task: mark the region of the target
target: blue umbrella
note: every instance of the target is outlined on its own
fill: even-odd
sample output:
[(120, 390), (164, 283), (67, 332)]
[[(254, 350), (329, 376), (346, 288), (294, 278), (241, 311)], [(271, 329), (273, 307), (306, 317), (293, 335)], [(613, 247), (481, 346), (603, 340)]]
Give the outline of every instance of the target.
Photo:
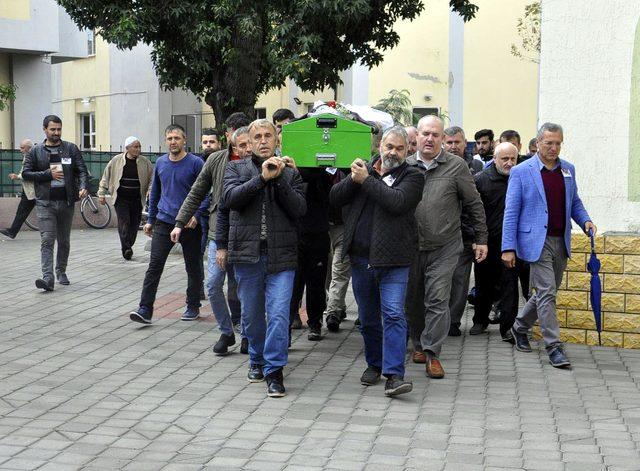
[(589, 234), (591, 245), (591, 253), (590, 258), (587, 264), (587, 270), (591, 273), (590, 288), (590, 297), (591, 307), (593, 311), (598, 337), (599, 345), (601, 345), (602, 317), (601, 310), (601, 298), (602, 290), (601, 281), (599, 277), (599, 271), (601, 267), (601, 261), (597, 258), (595, 248), (595, 239), (592, 231), (590, 228)]

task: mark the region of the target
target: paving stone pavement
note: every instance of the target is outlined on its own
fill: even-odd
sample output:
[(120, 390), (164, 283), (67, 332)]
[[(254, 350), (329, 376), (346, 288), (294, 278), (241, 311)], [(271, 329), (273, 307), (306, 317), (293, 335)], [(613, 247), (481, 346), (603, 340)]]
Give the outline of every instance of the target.
[(355, 308), (351, 294), (349, 317), (341, 331), (315, 343), (307, 341), (305, 331), (296, 331), (285, 379), (288, 395), (281, 399), (267, 399), (264, 384), (251, 384), (246, 381), (247, 357), (237, 352), (223, 358), (212, 355), (211, 347), (218, 335), (211, 317), (198, 322), (179, 321), (186, 276), (180, 256), (170, 257), (159, 291), (161, 317), (149, 328), (140, 328), (129, 321), (126, 313), (136, 306), (149, 254), (142, 251), (145, 237), (140, 235), (133, 262), (120, 259), (116, 230), (74, 230), (68, 274), (73, 284), (44, 295), (32, 285), (39, 272), (39, 235), (23, 231), (15, 241), (0, 240), (0, 469), (5, 470), (261, 470), (508, 470), (518, 469), (551, 471), (640, 470), (640, 351), (568, 345), (573, 371), (554, 370), (535, 346), (532, 354), (519, 353), (501, 341), (495, 327), (486, 335), (448, 339), (442, 357), (447, 374), (441, 381), (426, 378), (420, 365), (407, 363), (407, 375), (414, 383), (414, 392), (395, 399), (385, 398), (382, 384), (366, 388), (358, 382), (364, 367), (361, 338), (354, 328)]

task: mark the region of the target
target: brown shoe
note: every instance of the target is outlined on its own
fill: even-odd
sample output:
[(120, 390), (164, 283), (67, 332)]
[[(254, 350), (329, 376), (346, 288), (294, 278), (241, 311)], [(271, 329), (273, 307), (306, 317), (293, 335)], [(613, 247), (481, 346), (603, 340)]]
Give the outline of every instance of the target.
[(444, 370), (440, 362), (437, 358), (432, 358), (427, 361), (426, 367), (426, 372), (427, 376), (431, 378), (438, 379), (443, 378), (445, 374)]
[(415, 363), (421, 364), (425, 364), (427, 360), (426, 355), (423, 351), (420, 351), (416, 350), (415, 352), (414, 350), (412, 357), (412, 361)]

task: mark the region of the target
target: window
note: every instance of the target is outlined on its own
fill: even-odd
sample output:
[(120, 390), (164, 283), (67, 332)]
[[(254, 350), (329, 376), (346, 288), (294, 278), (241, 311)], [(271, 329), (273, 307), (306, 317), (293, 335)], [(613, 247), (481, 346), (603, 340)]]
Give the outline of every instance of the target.
[(80, 120), (81, 146), (83, 150), (88, 150), (95, 149), (96, 146), (95, 141), (95, 113), (88, 113), (84, 114), (80, 114)]
[(96, 54), (95, 41), (95, 34), (93, 30), (87, 30), (87, 52), (88, 56), (93, 56)]
[(254, 108), (255, 119), (266, 119), (266, 108)]
[(413, 107), (413, 117), (414, 125), (416, 125), (419, 119), (427, 115), (433, 115), (440, 116), (440, 107)]

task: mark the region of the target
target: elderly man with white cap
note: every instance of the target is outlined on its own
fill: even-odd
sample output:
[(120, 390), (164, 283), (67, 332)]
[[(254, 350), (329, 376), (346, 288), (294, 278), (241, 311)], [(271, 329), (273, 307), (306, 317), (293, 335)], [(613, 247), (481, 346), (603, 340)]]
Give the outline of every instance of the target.
[(132, 248), (135, 242), (141, 218), (141, 214), (150, 185), (153, 172), (153, 167), (149, 159), (141, 155), (141, 143), (137, 137), (128, 136), (124, 144), (125, 152), (119, 154), (112, 158), (105, 169), (99, 185), (98, 195), (101, 204), (106, 204), (106, 194), (111, 195), (113, 205), (116, 210), (118, 221), (118, 230), (121, 243), (122, 255), (126, 260), (130, 260), (133, 254)]

